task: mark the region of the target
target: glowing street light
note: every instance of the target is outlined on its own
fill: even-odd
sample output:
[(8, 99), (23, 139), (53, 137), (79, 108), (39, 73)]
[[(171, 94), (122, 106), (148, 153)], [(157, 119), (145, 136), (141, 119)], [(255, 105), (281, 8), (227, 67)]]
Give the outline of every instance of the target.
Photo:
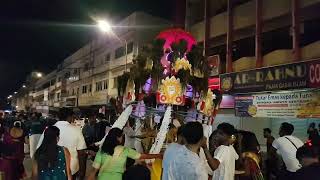
[(39, 78), (41, 78), (43, 76), (42, 73), (39, 72), (35, 75)]
[(104, 20), (97, 20), (97, 27), (104, 33), (110, 33), (115, 35), (116, 37), (120, 42), (125, 44), (125, 72), (127, 72), (127, 67), (128, 51), (128, 44), (126, 39), (122, 39), (117, 36), (112, 30), (112, 27), (108, 21)]
[(111, 26), (107, 21), (103, 20), (98, 20), (97, 23), (97, 25), (101, 31), (105, 33), (112, 32), (112, 30)]
[(14, 93), (15, 94), (17, 94), (16, 90)]
[(22, 88), (26, 88), (26, 84), (25, 86), (23, 83)]
[(12, 95), (10, 95), (6, 98), (9, 99), (13, 98), (12, 97)]

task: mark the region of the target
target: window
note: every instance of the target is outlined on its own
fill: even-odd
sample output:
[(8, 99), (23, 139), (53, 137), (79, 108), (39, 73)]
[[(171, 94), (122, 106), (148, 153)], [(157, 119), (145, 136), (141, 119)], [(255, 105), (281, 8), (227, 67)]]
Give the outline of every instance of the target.
[(57, 80), (57, 82), (61, 82), (61, 77), (58, 77)]
[(115, 50), (115, 59), (122, 57), (125, 53), (125, 47), (121, 47)]
[(65, 79), (68, 79), (70, 76), (70, 72), (66, 72), (64, 76)]
[(96, 91), (99, 92), (97, 91), (102, 91), (103, 85), (102, 86), (102, 81), (98, 82), (96, 84)]
[(88, 92), (92, 92), (92, 84), (89, 84), (88, 86), (89, 88), (88, 87)]
[(78, 73), (78, 69), (74, 69), (73, 71), (73, 75), (77, 75)]
[(128, 55), (129, 53), (133, 52), (133, 44), (134, 46), (133, 42), (130, 42), (127, 46), (128, 49), (127, 50)]
[(72, 95), (75, 95), (75, 89), (73, 87), (72, 91)]
[(85, 85), (86, 86), (82, 86), (82, 94), (88, 93), (87, 92), (87, 86)]
[(111, 57), (110, 54), (111, 53), (109, 53), (105, 55), (105, 62), (109, 62)]
[(77, 89), (77, 96), (79, 93), (79, 86)]
[(103, 89), (107, 89), (108, 88), (107, 84), (107, 80), (104, 80), (103, 83)]
[(57, 100), (58, 101), (60, 101), (60, 95), (62, 94), (58, 93), (56, 94)]
[(118, 77), (114, 78), (113, 88), (117, 88), (118, 84), (117, 78)]
[(55, 85), (56, 81), (56, 79), (52, 79), (50, 82), (51, 87), (52, 86)]
[(86, 63), (84, 66), (84, 71), (88, 71), (89, 69), (89, 63)]

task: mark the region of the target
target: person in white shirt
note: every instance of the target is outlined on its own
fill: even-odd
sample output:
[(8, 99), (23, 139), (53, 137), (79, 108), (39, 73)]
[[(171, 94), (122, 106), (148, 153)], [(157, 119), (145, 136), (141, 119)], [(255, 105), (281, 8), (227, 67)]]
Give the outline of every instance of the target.
[[(87, 148), (81, 129), (69, 123), (73, 122), (74, 116), (73, 112), (70, 109), (62, 108), (59, 113), (60, 113), (59, 121), (53, 125), (60, 129), (60, 139), (59, 137), (58, 145), (66, 148), (69, 150), (71, 157), (70, 166), (71, 172), (74, 177), (79, 177), (80, 180), (84, 179), (86, 170), (86, 158), (85, 149)], [(43, 137), (43, 133), (38, 144), (39, 148), (42, 143)]]
[[(198, 154), (201, 146), (207, 143), (203, 135), (203, 129), (202, 125), (198, 122), (190, 122), (185, 125), (182, 132), (187, 144), (178, 149), (178, 152), (176, 152), (175, 156), (171, 156), (171, 160), (164, 162), (164, 166), (162, 180), (207, 180), (208, 176), (207, 172), (205, 168), (205, 165), (201, 159)], [(168, 151), (167, 154), (165, 158), (168, 158)]]
[[(199, 153), (199, 157), (202, 159), (204, 164), (205, 164), (206, 168), (206, 170), (209, 176), (212, 177), (213, 173), (213, 172), (210, 166), (207, 161), (207, 156), (206, 158), (205, 152), (203, 148), (201, 148)], [(204, 137), (206, 138), (207, 142), (205, 147), (208, 147), (209, 143), (209, 138), (212, 133), (212, 127), (211, 125), (203, 124), (202, 124), (204, 132)]]
[(281, 176), (285, 177), (290, 179), (290, 175), (291, 177), (297, 170), (301, 168), (301, 166), (296, 156), (297, 149), (303, 146), (303, 142), (295, 136), (291, 136), (294, 131), (294, 126), (291, 124), (284, 122), (286, 123), (282, 123), (279, 132), (280, 137), (273, 141), (271, 151), (272, 151), (274, 155), (276, 151), (282, 158), (285, 164), (286, 168), (286, 172), (283, 172)]
[(133, 118), (129, 118), (129, 119), (126, 126), (123, 129), (123, 130), (125, 137), (125, 141), (124, 146), (127, 147), (132, 148), (130, 149), (135, 149), (135, 132), (133, 128), (134, 128), (135, 120)]
[[(229, 145), (229, 139), (227, 135), (221, 130), (215, 130), (210, 137), (209, 141), (209, 145), (210, 149), (209, 151), (205, 146), (204, 149), (205, 153), (207, 157), (208, 162), (210, 166), (213, 171), (213, 174), (212, 179), (217, 180), (234, 180), (235, 172), (235, 162), (239, 157), (232, 145)], [(214, 155), (213, 159), (210, 155), (211, 154), (215, 154)]]

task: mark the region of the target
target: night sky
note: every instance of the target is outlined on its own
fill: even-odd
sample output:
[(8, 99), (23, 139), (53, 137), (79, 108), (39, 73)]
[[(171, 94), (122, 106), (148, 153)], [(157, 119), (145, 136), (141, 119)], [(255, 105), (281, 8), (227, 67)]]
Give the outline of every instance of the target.
[(153, 15), (159, 16), (167, 19), (171, 19), (173, 10), (172, 4), (173, 0), (1, 0), (0, 11), (0, 94), (0, 108), (4, 105), (7, 96), (18, 90), (22, 85), (26, 77), (31, 71), (35, 70), (47, 73), (56, 68), (57, 64), (63, 61), (64, 59), (87, 43), (96, 31), (93, 27), (87, 26), (81, 26), (81, 24), (95, 24), (91, 17), (94, 15), (102, 15), (116, 20), (124, 17), (137, 10), (144, 11)]

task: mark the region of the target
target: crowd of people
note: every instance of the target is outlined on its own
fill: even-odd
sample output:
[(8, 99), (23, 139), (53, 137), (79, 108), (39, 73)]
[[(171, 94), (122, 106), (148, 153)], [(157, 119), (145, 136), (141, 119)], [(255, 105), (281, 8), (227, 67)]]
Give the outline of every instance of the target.
[[(23, 163), (27, 151), (32, 159), (32, 178), (43, 180), (58, 180), (63, 179), (74, 180), (78, 179), (101, 180), (147, 180), (151, 179), (174, 180), (274, 180), (318, 179), (320, 177), (319, 146), (319, 134), (315, 124), (311, 123), (307, 131), (310, 139), (305, 143), (293, 135), (294, 127), (291, 123), (282, 123), (279, 130), (279, 138), (274, 138), (269, 128), (263, 129), (267, 149), (266, 153), (261, 153), (261, 148), (256, 136), (253, 132), (235, 129), (233, 125), (226, 123), (221, 123), (208, 137), (204, 132), (205, 125), (199, 122), (190, 120), (186, 123), (181, 123), (174, 122), (169, 126), (169, 130), (163, 150), (158, 154), (148, 154), (157, 132), (158, 125), (153, 125), (147, 120), (138, 128), (135, 119), (129, 118), (127, 124), (123, 129), (111, 128), (112, 123), (101, 114), (89, 113), (82, 129), (74, 125), (75, 115), (70, 109), (62, 108), (57, 116), (50, 118), (43, 118), (40, 113), (0, 114), (0, 180), (17, 180), (27, 178)], [(92, 168), (86, 167), (87, 163), (91, 158)], [(87, 175), (87, 168), (91, 170)]]

